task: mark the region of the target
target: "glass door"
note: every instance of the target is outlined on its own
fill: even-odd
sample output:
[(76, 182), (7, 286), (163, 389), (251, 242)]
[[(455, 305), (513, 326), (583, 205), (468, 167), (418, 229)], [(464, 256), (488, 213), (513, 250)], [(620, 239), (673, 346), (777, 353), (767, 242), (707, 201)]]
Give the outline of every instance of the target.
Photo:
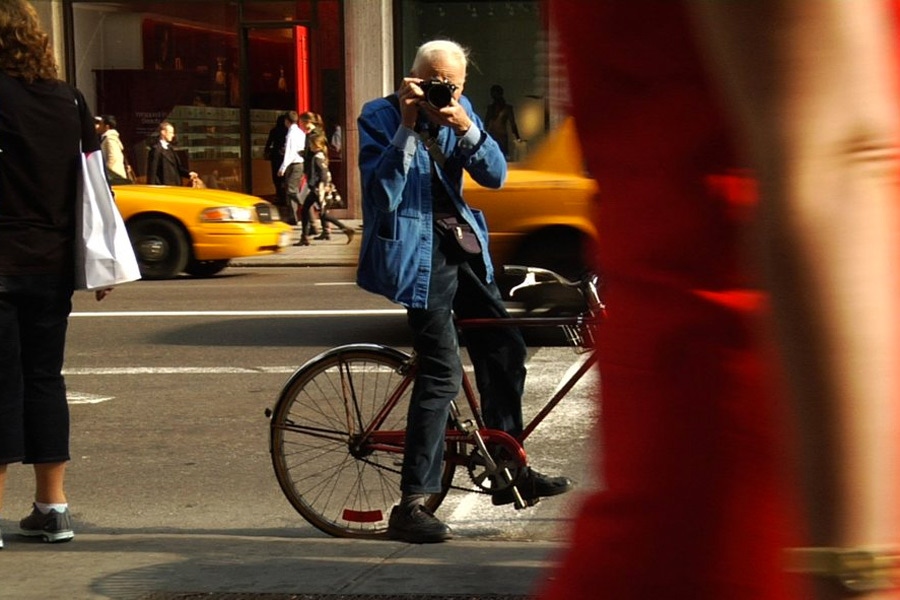
[(276, 198), (274, 176), (280, 163), (277, 152), (265, 153), (267, 140), (272, 130), (277, 127), (284, 113), (291, 110), (302, 112), (308, 110), (310, 94), (308, 51), (308, 29), (305, 24), (291, 23), (253, 24), (242, 28), (241, 42), (243, 85), (244, 94), (240, 102), (242, 129), (250, 134), (244, 136), (242, 158), (245, 191), (271, 200)]

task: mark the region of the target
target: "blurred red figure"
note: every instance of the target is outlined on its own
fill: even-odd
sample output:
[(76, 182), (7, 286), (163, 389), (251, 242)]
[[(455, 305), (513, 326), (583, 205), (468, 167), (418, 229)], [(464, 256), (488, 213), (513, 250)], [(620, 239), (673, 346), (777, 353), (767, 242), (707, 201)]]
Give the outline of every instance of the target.
[[(830, 579), (812, 584), (786, 572), (784, 549), (801, 546), (831, 547), (886, 546), (897, 543), (896, 486), (876, 484), (896, 480), (896, 453), (886, 440), (897, 439), (896, 381), (891, 375), (897, 329), (889, 302), (896, 290), (886, 256), (897, 257), (896, 115), (882, 106), (854, 110), (823, 75), (814, 51), (861, 57), (830, 63), (838, 74), (858, 75), (865, 60), (882, 66), (894, 63), (872, 9), (884, 2), (702, 2), (600, 0), (596, 2), (550, 2), (566, 60), (574, 111), (589, 171), (600, 182), (598, 267), (607, 281), (608, 318), (600, 337), (602, 398), (597, 467), (603, 490), (589, 497), (572, 528), (571, 548), (543, 592), (543, 599), (704, 600), (843, 598), (847, 592)], [(845, 81), (880, 98), (897, 99), (892, 72), (876, 69)], [(769, 301), (759, 290), (779, 290), (771, 299), (781, 341), (778, 351), (760, 342)], [(814, 203), (840, 201), (843, 192), (857, 219), (843, 224)], [(749, 224), (756, 215), (764, 238), (762, 260), (750, 263)], [(872, 13), (852, 24), (837, 13), (858, 7)], [(755, 210), (754, 183), (745, 176), (750, 165), (759, 179), (762, 206)], [(852, 172), (853, 159), (883, 174)], [(775, 365), (778, 352), (785, 360), (785, 388)], [(797, 456), (805, 457), (801, 479), (792, 470)], [(865, 598), (898, 598), (895, 591), (879, 591)], [(724, 78), (716, 80), (714, 58), (722, 58)], [(700, 46), (720, 42), (717, 52), (704, 55)], [(867, 419), (849, 420), (845, 416), (857, 408)], [(865, 156), (868, 140), (881, 155)], [(885, 462), (872, 459), (878, 450), (889, 456)], [(860, 140), (847, 139), (857, 124)], [(882, 492), (880, 503), (867, 489)], [(873, 236), (863, 249), (860, 236)]]

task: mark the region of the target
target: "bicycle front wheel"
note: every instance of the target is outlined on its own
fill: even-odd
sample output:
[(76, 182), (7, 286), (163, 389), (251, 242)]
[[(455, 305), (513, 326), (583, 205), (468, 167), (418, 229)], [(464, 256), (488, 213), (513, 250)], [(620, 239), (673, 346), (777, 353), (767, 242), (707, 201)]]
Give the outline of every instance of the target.
[[(334, 537), (385, 538), (390, 510), (399, 500), (400, 472), (403, 456), (402, 436), (381, 440), (379, 432), (405, 432), (407, 411), (412, 388), (408, 355), (384, 346), (361, 344), (335, 348), (313, 359), (294, 374), (285, 386), (272, 414), (270, 428), (270, 448), (276, 477), (289, 502), (312, 525)], [(451, 484), (454, 466), (445, 460), (442, 475), (442, 492), (431, 496), (427, 504), (434, 511), (439, 506)]]

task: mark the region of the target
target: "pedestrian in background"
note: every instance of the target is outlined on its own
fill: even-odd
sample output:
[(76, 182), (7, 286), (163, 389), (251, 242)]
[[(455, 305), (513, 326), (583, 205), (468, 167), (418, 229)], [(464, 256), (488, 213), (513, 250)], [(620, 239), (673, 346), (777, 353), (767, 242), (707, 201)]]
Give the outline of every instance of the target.
[[(306, 146), (304, 150), (304, 180), (301, 188), (300, 197), (302, 201), (300, 215), (301, 225), (304, 235), (296, 245), (308, 245), (308, 240), (317, 234), (314, 222), (313, 212), (319, 213), (318, 197), (310, 183), (314, 175), (315, 166), (313, 159), (313, 152), (310, 146), (310, 137), (314, 134), (325, 134), (324, 123), (320, 114), (308, 111), (300, 114), (300, 126), (306, 134)], [(326, 235), (328, 231), (324, 228), (320, 235)]]
[[(48, 36), (42, 31), (34, 8), (24, 0), (3, 0), (0, 4), (0, 126), (0, 510), (9, 463), (21, 462), (33, 465), (35, 481), (33, 512), (19, 523), (21, 534), (61, 543), (74, 537), (64, 484), (66, 465), (69, 460), (69, 415), (62, 369), (68, 316), (74, 287), (75, 223), (82, 153), (99, 150), (93, 118), (80, 91), (59, 80)], [(96, 292), (99, 301), (107, 292)]]
[(183, 178), (189, 178), (192, 184), (199, 179), (198, 174), (185, 168), (174, 148), (175, 128), (170, 122), (164, 121), (158, 126), (159, 137), (150, 148), (148, 159), (147, 184), (160, 185), (181, 186)]
[[(323, 131), (315, 131), (306, 137), (310, 152), (308, 160), (312, 166), (309, 182), (310, 194), (319, 208), (322, 233), (315, 239), (330, 240), (330, 233), (327, 228), (327, 224), (331, 224), (343, 231), (347, 238), (347, 244), (351, 243), (355, 235), (355, 231), (330, 214), (328, 203), (333, 199), (335, 194), (333, 180), (328, 164), (328, 142)], [(308, 239), (308, 223), (305, 223), (303, 237)]]
[[(287, 206), (283, 175), (279, 175), (279, 170), (284, 158), (288, 126), (286, 122), (287, 113), (281, 113), (276, 118), (274, 126), (270, 130), (263, 150), (264, 158), (270, 162), (272, 182), (276, 192), (277, 204), (281, 207)], [(291, 224), (295, 224), (296, 216), (287, 220)]]
[(117, 129), (117, 121), (113, 115), (103, 115), (95, 117), (95, 128), (100, 138), (102, 155), (106, 169), (107, 177), (111, 185), (132, 183), (132, 179), (129, 177), (128, 166), (124, 151), (124, 147)]
[(292, 218), (289, 222), (293, 225), (297, 225), (302, 204), (300, 193), (304, 175), (304, 156), (306, 148), (306, 135), (299, 123), (299, 114), (295, 111), (288, 111), (286, 115), (285, 122), (288, 127), (285, 145), (285, 153), (278, 171), (278, 175), (283, 177), (286, 197)]
[(491, 102), (488, 106), (485, 115), (485, 124), (487, 132), (497, 141), (505, 157), (509, 160), (512, 155), (510, 147), (510, 132), (513, 136), (515, 142), (522, 142), (516, 121), (514, 107), (505, 100), (503, 87), (495, 83), (490, 89)]
[[(604, 0), (590, 3), (552, 2), (551, 9), (565, 55), (574, 113), (588, 168), (598, 181), (599, 266), (604, 275), (609, 313), (598, 340), (603, 387), (596, 462), (603, 488), (586, 500), (571, 530), (571, 545), (542, 595), (551, 600), (696, 600), (897, 599), (900, 528), (897, 467), (900, 421), (897, 356), (898, 159), (900, 139), (895, 5), (881, 0), (845, 2), (762, 0), (753, 2)], [(759, 204), (747, 193), (757, 185)]]

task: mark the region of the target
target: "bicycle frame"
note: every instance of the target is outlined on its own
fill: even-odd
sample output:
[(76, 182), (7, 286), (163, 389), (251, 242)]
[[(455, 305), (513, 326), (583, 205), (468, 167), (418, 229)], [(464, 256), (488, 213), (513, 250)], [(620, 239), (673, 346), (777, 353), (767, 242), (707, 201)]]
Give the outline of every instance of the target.
[[(305, 519), (326, 533), (343, 537), (385, 537), (389, 513), (398, 499), (406, 436), (405, 425), (412, 389), (419, 367), (415, 356), (389, 346), (360, 343), (331, 348), (303, 364), (284, 385), (274, 408), (265, 410), (270, 419), (270, 453), (278, 482), (291, 504)], [(481, 413), (482, 403), (469, 373), (462, 371), (461, 389), (468, 412), (462, 400), (453, 400), (444, 437), (443, 463), (440, 467), (440, 491), (428, 495), (426, 506), (436, 511), (450, 489), (488, 493), (508, 504), (510, 496), (516, 510), (531, 506), (539, 500), (532, 490), (522, 494), (517, 483), (529, 463), (522, 444), (582, 378), (599, 362), (593, 347), (597, 326), (605, 313), (596, 276), (587, 274), (576, 283), (544, 269), (512, 266), (505, 272), (525, 275), (523, 283), (512, 289), (555, 282), (570, 288), (578, 288), (585, 301), (585, 310), (572, 317), (526, 316), (461, 319), (455, 322), (461, 331), (478, 327), (561, 328), (580, 357), (567, 369), (547, 401), (516, 436), (486, 426)], [(460, 466), (468, 471), (472, 486), (454, 487), (453, 475)]]
[[(458, 427), (446, 431), (445, 440), (449, 443), (472, 443), (473, 431), (477, 431), (484, 442), (505, 448), (512, 458), (522, 466), (527, 465), (527, 458), (523, 446), (524, 442), (581, 379), (599, 361), (595, 349), (590, 348), (583, 354), (584, 358), (574, 371), (567, 373), (555, 392), (536, 415), (526, 424), (521, 434), (514, 436), (502, 431), (487, 428), (481, 415), (479, 399), (471, 380), (464, 370), (462, 376), (462, 389), (475, 426), (466, 427), (455, 402), (451, 411)], [(351, 454), (364, 454), (368, 451), (380, 451), (402, 453), (405, 439), (405, 431), (388, 431), (379, 429), (387, 416), (393, 411), (400, 399), (415, 379), (417, 368), (414, 356), (403, 373), (404, 378), (370, 424), (357, 435), (351, 445)], [(586, 317), (580, 315), (569, 317), (536, 317), (460, 319), (456, 325), (462, 330), (469, 328), (498, 326), (523, 327), (541, 327), (582, 326)]]
[[(521, 434), (513, 438), (521, 445), (568, 393), (599, 360), (595, 348), (588, 348), (584, 354), (585, 358), (574, 372), (567, 373), (555, 392), (542, 408), (525, 426)], [(524, 328), (551, 327), (579, 327), (590, 317), (579, 315), (568, 317), (524, 317), (502, 318), (482, 318), (462, 319), (456, 322), (461, 331), (470, 328), (495, 326), (499, 325)], [(466, 399), (480, 431), (486, 430), (482, 419), (478, 397), (468, 376), (463, 371), (463, 388)]]

